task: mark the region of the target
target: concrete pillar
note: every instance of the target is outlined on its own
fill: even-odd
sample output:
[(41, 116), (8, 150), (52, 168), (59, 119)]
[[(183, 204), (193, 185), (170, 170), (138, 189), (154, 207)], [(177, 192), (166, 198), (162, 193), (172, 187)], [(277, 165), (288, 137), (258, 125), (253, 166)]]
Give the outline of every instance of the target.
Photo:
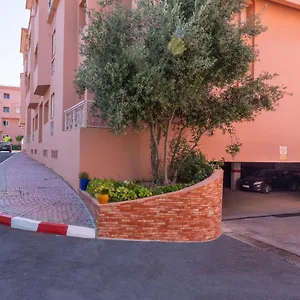
[(241, 163), (239, 162), (232, 162), (231, 165), (231, 189), (234, 190), (238, 189), (238, 184), (239, 180), (241, 177)]

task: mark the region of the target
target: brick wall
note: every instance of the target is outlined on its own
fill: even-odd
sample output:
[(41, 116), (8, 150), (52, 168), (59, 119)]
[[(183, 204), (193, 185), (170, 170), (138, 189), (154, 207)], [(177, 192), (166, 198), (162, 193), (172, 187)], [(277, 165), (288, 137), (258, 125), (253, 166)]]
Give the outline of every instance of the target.
[(209, 178), (200, 183), (177, 192), (146, 198), (130, 201), (101, 205), (97, 204), (97, 200), (91, 197), (85, 192), (80, 191), (80, 194), (87, 205), (96, 223), (99, 237), (104, 238), (143, 240), (170, 241), (182, 242), (186, 241), (190, 242), (207, 241), (215, 239), (219, 237), (221, 233), (222, 203), (223, 179), (223, 170), (216, 170), (214, 174)]

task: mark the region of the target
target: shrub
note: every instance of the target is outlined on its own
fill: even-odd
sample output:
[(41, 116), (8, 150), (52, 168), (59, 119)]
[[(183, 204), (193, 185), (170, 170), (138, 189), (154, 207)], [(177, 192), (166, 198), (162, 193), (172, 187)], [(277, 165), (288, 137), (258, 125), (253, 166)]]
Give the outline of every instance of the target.
[(177, 191), (192, 185), (192, 183), (188, 184), (177, 184), (165, 186), (160, 187), (156, 188), (153, 192), (153, 195), (158, 195), (173, 192)]
[(12, 145), (12, 150), (19, 151), (21, 150), (21, 145)]
[(185, 183), (198, 182), (203, 180), (207, 178), (213, 173), (214, 169), (213, 165), (208, 162), (206, 158), (200, 151), (196, 150), (195, 150), (185, 161), (179, 171), (177, 179), (180, 182)]
[(129, 181), (117, 181), (104, 179), (102, 180), (95, 178), (88, 183), (87, 192), (94, 197), (98, 194), (103, 193), (107, 193), (110, 197), (110, 202), (117, 202), (138, 199), (136, 198), (141, 198), (151, 196), (152, 194), (151, 190), (143, 186), (138, 186), (135, 182)]
[(79, 178), (82, 179), (88, 180), (89, 178), (89, 174), (85, 172), (81, 172), (79, 175)]

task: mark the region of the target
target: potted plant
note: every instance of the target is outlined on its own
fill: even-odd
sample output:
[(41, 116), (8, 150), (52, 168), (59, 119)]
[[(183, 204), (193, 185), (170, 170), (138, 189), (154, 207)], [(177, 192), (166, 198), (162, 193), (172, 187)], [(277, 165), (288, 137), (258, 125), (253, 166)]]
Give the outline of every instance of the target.
[(104, 188), (99, 191), (99, 192), (96, 196), (97, 199), (100, 204), (107, 204), (109, 200), (109, 190), (108, 188)]
[(79, 175), (80, 183), (80, 189), (84, 191), (85, 191), (90, 180), (89, 175), (89, 174), (85, 172), (81, 172)]

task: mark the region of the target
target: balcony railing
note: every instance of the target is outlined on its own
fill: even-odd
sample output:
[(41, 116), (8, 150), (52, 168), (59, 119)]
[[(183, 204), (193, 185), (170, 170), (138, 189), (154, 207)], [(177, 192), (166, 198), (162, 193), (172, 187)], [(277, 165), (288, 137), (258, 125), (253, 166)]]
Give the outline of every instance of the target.
[(64, 115), (65, 125), (65, 130), (71, 130), (77, 128), (108, 128), (107, 122), (101, 118), (101, 111), (94, 106), (94, 101), (89, 100), (85, 100), (64, 111)]

